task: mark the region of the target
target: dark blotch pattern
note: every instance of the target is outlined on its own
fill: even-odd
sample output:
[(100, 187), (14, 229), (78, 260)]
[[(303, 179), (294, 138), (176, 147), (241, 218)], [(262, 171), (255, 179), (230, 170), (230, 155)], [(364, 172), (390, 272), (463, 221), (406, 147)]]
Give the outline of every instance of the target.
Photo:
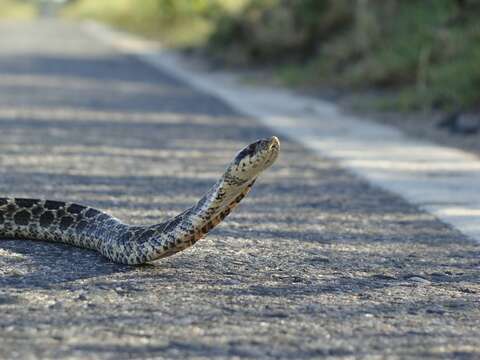
[(65, 230), (73, 224), (74, 220), (74, 218), (70, 216), (63, 216), (60, 221), (60, 228), (63, 230)]
[(169, 232), (177, 226), (183, 219), (183, 217), (179, 216), (177, 216), (167, 224), (164, 230), (164, 231)]
[(55, 218), (53, 212), (51, 211), (46, 211), (41, 215), (39, 220), (40, 224), (40, 226), (45, 227), (49, 227), (53, 222)]
[(43, 213), (46, 210), (43, 207), (39, 206), (35, 206), (32, 210), (31, 208), (31, 212), (34, 217), (36, 217)]
[(67, 208), (67, 212), (71, 213), (72, 214), (80, 214), (85, 208), (84, 206), (76, 204), (72, 204)]
[(96, 218), (96, 221), (101, 222), (103, 222), (109, 219), (111, 217), (106, 214), (102, 214), (100, 215)]
[(24, 210), (17, 212), (14, 216), (14, 220), (15, 224), (25, 226), (26, 224), (27, 226), (30, 221), (31, 215), (29, 214), (31, 213), (26, 210)]
[(65, 206), (65, 202), (61, 202), (55, 201), (47, 200), (44, 205), (46, 209), (51, 210), (56, 210), (60, 209), (60, 208)]
[(91, 208), (87, 210), (85, 214), (85, 217), (90, 218), (92, 218), (98, 215), (99, 213), (100, 215), (100, 211), (99, 211)]
[(136, 239), (137, 243), (142, 244), (144, 243), (152, 237), (155, 233), (153, 230), (148, 230), (144, 232)]
[(89, 222), (81, 220), (83, 221), (79, 221), (76, 225), (76, 229), (78, 233), (82, 232), (85, 229), (88, 224), (88, 223)]
[(15, 201), (19, 208), (30, 208), (37, 204), (38, 204), (39, 200), (35, 199), (30, 199), (16, 198)]

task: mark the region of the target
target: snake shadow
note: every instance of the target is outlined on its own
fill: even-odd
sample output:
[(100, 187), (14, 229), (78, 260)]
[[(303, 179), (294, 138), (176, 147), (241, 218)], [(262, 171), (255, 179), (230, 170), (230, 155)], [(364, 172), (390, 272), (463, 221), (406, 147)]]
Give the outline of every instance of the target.
[[(36, 288), (47, 289), (57, 285), (68, 287), (70, 282), (85, 279), (105, 276), (133, 271), (135, 267), (113, 263), (99, 254), (91, 250), (78, 248), (67, 245), (54, 243), (23, 240), (6, 240), (0, 239), (0, 249), (6, 253), (0, 259), (6, 274), (0, 278), (0, 287), (18, 288), (22, 289), (29, 288)], [(8, 268), (15, 268), (14, 272), (9, 273)]]

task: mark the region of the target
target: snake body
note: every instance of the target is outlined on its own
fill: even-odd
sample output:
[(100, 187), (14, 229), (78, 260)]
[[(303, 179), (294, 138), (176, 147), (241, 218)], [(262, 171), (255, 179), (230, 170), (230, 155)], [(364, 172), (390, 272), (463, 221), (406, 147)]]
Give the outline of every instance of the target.
[(40, 240), (64, 243), (97, 251), (114, 262), (135, 265), (144, 263), (172, 255), (193, 245), (226, 217), (249, 192), (259, 174), (274, 162), (279, 152), (279, 140), (275, 137), (254, 142), (239, 152), (215, 185), (192, 207), (160, 224), (140, 226), (128, 225), (106, 213), (94, 208), (74, 203), (58, 201), (20, 198), (0, 198), (0, 239), (17, 239)]

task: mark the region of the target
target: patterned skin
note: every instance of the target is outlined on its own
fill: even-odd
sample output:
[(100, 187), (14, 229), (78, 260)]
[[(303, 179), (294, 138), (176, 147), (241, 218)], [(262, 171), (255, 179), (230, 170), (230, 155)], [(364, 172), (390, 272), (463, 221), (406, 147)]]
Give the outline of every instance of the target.
[(239, 152), (218, 181), (195, 205), (176, 216), (160, 224), (143, 226), (134, 226), (123, 223), (119, 220), (103, 212), (90, 207), (72, 203), (47, 200), (12, 198), (0, 198), (0, 238), (41, 240), (65, 243), (84, 248), (96, 250), (114, 262), (137, 265), (172, 255), (191, 246), (205, 235), (228, 215), (249, 192), (259, 174), (274, 163), (279, 153), (280, 145), (278, 138), (273, 137), (268, 139), (263, 139), (251, 144)]

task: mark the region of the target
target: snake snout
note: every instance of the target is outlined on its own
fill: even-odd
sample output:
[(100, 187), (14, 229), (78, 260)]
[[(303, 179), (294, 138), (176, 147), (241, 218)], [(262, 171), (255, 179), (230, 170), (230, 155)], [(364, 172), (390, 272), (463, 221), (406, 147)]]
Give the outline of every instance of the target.
[(278, 138), (279, 137), (273, 136), (269, 139), (269, 149), (279, 149), (280, 147), (280, 142)]

